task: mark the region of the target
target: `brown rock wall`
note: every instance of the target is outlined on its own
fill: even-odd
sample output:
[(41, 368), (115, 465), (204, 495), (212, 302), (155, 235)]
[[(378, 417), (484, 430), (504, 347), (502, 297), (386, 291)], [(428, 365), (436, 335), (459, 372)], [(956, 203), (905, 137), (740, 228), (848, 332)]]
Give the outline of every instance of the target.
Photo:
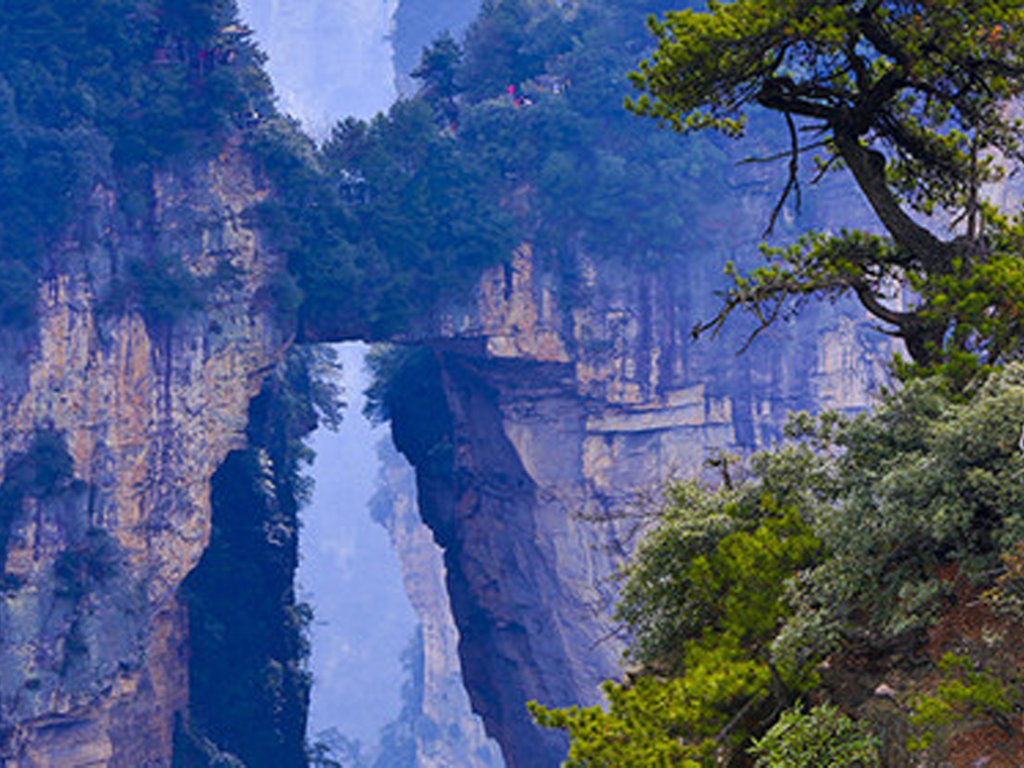
[[(217, 158), (164, 171), (155, 178), (152, 217), (143, 227), (124, 220), (111, 191), (97, 188), (87, 218), (62, 244), (59, 269), (41, 284), (37, 335), (19, 339), (21, 354), (5, 369), (0, 390), (0, 466), (27, 449), (41, 429), (62, 435), (73, 461), (74, 480), (66, 492), (30, 503), (16, 518), (4, 565), (16, 586), (0, 594), (0, 725), (8, 736), (0, 753), (11, 765), (110, 766), (169, 765), (172, 722), (188, 701), (183, 625), (175, 592), (204, 551), (210, 532), (210, 478), (230, 450), (243, 446), (249, 399), (258, 391), (262, 374), (278, 360), (286, 343), (260, 299), (260, 291), (276, 262), (245, 222), (244, 212), (264, 195), (238, 147), (230, 143)], [(131, 258), (157, 262), (153, 255), (181, 256), (195, 277), (212, 276), (228, 262), (235, 276), (211, 289), (207, 309), (158, 323), (135, 311), (110, 310), (117, 305), (117, 277)], [(105, 541), (112, 571), (92, 578), (88, 568), (97, 541)], [(87, 583), (68, 586), (66, 570), (81, 567)]]
[[(883, 379), (890, 348), (852, 307), (810, 307), (798, 324), (772, 329), (740, 356), (746, 332), (740, 323), (715, 342), (694, 343), (688, 335), (697, 318), (709, 316), (717, 305), (705, 273), (714, 266), (674, 261), (657, 268), (630, 268), (577, 255), (572, 286), (564, 285), (565, 266), (551, 265), (524, 245), (509, 266), (491, 269), (482, 279), (473, 304), (449, 311), (416, 337), (435, 348), (442, 401), (421, 406), (449, 413), (451, 460), (441, 468), (435, 455), (411, 456), (418, 469), (424, 515), (445, 551), (449, 592), (461, 636), (460, 652), (473, 705), (504, 749), (509, 766), (557, 766), (565, 751), (561, 738), (535, 730), (523, 705), (531, 698), (553, 706), (598, 702), (600, 680), (619, 675), (623, 642), (610, 620), (618, 565), (634, 543), (639, 524), (628, 515), (638, 495), (671, 477), (701, 475), (705, 460), (716, 451), (743, 454), (778, 440), (788, 410), (865, 407)], [(417, 428), (412, 419), (395, 427), (398, 437)]]

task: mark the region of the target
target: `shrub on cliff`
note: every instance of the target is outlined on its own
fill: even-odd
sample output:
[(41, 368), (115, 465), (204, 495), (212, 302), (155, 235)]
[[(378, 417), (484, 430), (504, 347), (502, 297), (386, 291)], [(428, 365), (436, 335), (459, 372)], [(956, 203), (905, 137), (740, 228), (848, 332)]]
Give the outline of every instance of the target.
[[(955, 393), (944, 379), (919, 380), (885, 396), (874, 412), (852, 416), (795, 417), (788, 428), (790, 443), (752, 458), (750, 476), (737, 486), (708, 491), (689, 484), (669, 487), (661, 517), (628, 563), (619, 614), (633, 637), (629, 655), (649, 674), (667, 676), (611, 698), (612, 708), (551, 712), (534, 707), (540, 723), (570, 731), (574, 757), (600, 755), (629, 741), (676, 741), (716, 752), (728, 745), (730, 736), (763, 734), (780, 710), (763, 703), (784, 705), (814, 684), (814, 667), (855, 641), (881, 655), (901, 640), (919, 639), (944, 608), (948, 585), (940, 576), (952, 567), (972, 579), (991, 582), (1024, 535), (1022, 460), (1019, 438), (1024, 415), (1024, 366), (1015, 364), (997, 372), (969, 399)], [(666, 715), (651, 734), (650, 696), (665, 700), (668, 713), (707, 702), (689, 717)]]
[(646, 666), (644, 676), (630, 685), (605, 684), (611, 706), (552, 711), (533, 703), (530, 709), (542, 726), (566, 729), (572, 738), (569, 765), (590, 766), (697, 764), (742, 745), (750, 732), (758, 732), (760, 721), (814, 683), (813, 658), (796, 665), (781, 665), (772, 657), (771, 646), (780, 625), (793, 611), (785, 596), (787, 578), (795, 571), (810, 567), (817, 561), (821, 543), (791, 501), (753, 484), (712, 494), (688, 483), (668, 489), (661, 523), (636, 551), (618, 612), (636, 636), (629, 655)]
[(9, 538), (21, 512), (26, 498), (47, 499), (63, 490), (73, 478), (73, 460), (68, 451), (63, 435), (52, 430), (40, 430), (35, 433), (27, 449), (8, 458), (5, 468), (3, 481), (0, 485), (0, 567), (5, 560)]
[(833, 707), (825, 705), (815, 707), (806, 712), (800, 707), (785, 712), (763, 738), (756, 741), (750, 752), (756, 756), (758, 768), (820, 768), (825, 765), (831, 768), (878, 768), (881, 764), (878, 746), (878, 739)]

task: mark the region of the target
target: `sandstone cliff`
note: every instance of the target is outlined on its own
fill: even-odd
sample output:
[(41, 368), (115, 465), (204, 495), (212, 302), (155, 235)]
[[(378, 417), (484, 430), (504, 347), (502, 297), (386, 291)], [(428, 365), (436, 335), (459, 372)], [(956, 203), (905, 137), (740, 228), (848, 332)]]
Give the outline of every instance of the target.
[[(66, 236), (40, 291), (38, 332), (6, 333), (0, 411), (4, 432), (0, 461), (8, 469), (43, 435), (55, 435), (70, 455), (73, 475), (52, 492), (19, 495), (9, 511), (10, 537), (4, 557), (4, 590), (0, 602), (0, 756), (10, 766), (169, 766), (174, 721), (187, 706), (187, 645), (177, 588), (203, 554), (210, 531), (210, 479), (229, 451), (243, 446), (249, 400), (259, 390), (262, 374), (278, 361), (286, 342), (270, 314), (263, 286), (278, 265), (246, 222), (245, 211), (264, 194), (238, 148), (230, 144), (208, 162), (175, 164), (155, 175), (151, 212), (145, 222), (131, 222), (121, 213), (116, 190), (96, 188), (88, 212)], [(193, 277), (207, 277), (229, 265), (234, 277), (213, 287), (205, 308), (169, 322), (148, 321), (140, 311), (119, 311), (115, 285), (133, 258), (159, 263), (161, 255), (181, 259)]]
[(449, 593), (461, 636), (460, 653), (473, 705), (503, 748), (509, 766), (557, 766), (566, 748), (558, 736), (537, 732), (523, 706), (529, 698), (557, 706), (596, 702), (599, 681), (619, 675), (622, 645), (610, 621), (616, 565), (633, 544), (639, 521), (629, 516), (637, 493), (654, 487), (670, 475), (697, 475), (713, 450), (746, 453), (777, 439), (789, 409), (864, 408), (882, 379), (889, 343), (870, 331), (851, 308), (813, 308), (796, 324), (775, 329), (743, 355), (735, 354), (744, 339), (739, 331), (714, 344), (691, 342), (688, 330), (714, 307), (714, 265), (679, 261), (654, 269), (631, 269), (578, 256), (571, 291), (562, 274), (523, 246), (509, 265), (486, 273), (470, 308), (445, 312), (434, 331), (422, 330), (434, 357), (414, 397), (417, 405), (394, 415), (394, 439), (418, 469), (421, 510), (445, 552)]
[[(150, 226), (136, 229), (119, 212), (115, 192), (98, 188), (88, 215), (63, 243), (59, 265), (41, 286), (39, 334), (12, 334), (4, 347), (1, 459), (11, 468), (51, 437), (66, 447), (72, 471), (48, 492), (18, 496), (10, 522), (0, 614), (0, 696), (5, 758), (11, 765), (168, 765), (175, 721), (187, 712), (189, 646), (177, 588), (202, 556), (210, 531), (210, 479), (231, 450), (244, 448), (249, 402), (286, 347), (263, 288), (278, 265), (243, 215), (263, 194), (238, 149), (231, 146), (209, 163), (173, 166), (156, 177)], [(773, 439), (790, 407), (864, 407), (879, 376), (886, 346), (841, 309), (814, 313), (736, 358), (737, 338), (714, 345), (692, 345), (687, 330), (711, 307), (715, 264), (679, 261), (657, 269), (633, 269), (576, 255), (571, 271), (522, 247), (509, 264), (486, 273), (469, 308), (448, 307), (438, 319), (406, 337), (430, 348), (433, 370), (409, 396), (428, 419), (395, 419), (396, 440), (418, 466), (421, 509), (445, 553), (447, 580), (471, 700), (513, 765), (537, 767), (557, 764), (564, 748), (558, 737), (536, 733), (522, 704), (531, 697), (555, 705), (594, 701), (599, 680), (617, 675), (621, 646), (609, 627), (615, 563), (631, 546), (634, 523), (616, 518), (635, 495), (673, 473), (697, 472), (711, 448), (746, 451)], [(235, 276), (214, 289), (206, 308), (164, 323), (117, 309), (109, 289), (130, 259), (153, 253), (180, 256), (194, 275), (209, 275), (228, 262)]]
[(413, 679), (411, 687), (415, 694), (412, 730), (416, 743), (416, 765), (422, 768), (486, 768), (503, 765), (496, 744), (487, 739), (480, 721), (472, 712), (462, 678), (458, 649), (459, 636), (449, 604), (441, 552), (420, 517), (416, 502), (415, 479), (409, 468), (387, 440), (380, 447), (381, 469), (378, 492), (372, 502), (374, 517), (386, 527), (401, 564), (406, 591), (421, 623), (422, 653), (421, 664), (414, 664), (414, 673), (421, 670), (419, 679)]

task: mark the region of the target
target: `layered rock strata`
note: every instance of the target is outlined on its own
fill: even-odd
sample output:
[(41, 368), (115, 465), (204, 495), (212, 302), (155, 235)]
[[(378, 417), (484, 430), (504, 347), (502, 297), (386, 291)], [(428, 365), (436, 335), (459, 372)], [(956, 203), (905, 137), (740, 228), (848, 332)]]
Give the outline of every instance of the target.
[[(209, 161), (175, 164), (155, 176), (149, 213), (142, 221), (125, 218), (113, 188), (97, 187), (86, 214), (64, 238), (40, 291), (37, 330), (5, 333), (0, 388), (0, 465), (6, 471), (26, 456), (37, 457), (40, 434), (52, 443), (58, 465), (65, 449), (70, 469), (54, 489), (8, 494), (2, 513), (9, 527), (0, 610), (0, 758), (9, 766), (169, 766), (175, 717), (183, 715), (187, 702), (187, 654), (185, 625), (175, 592), (203, 553), (210, 533), (210, 479), (229, 451), (244, 446), (248, 404), (286, 344), (271, 315), (265, 285), (279, 264), (264, 250), (244, 214), (263, 194), (239, 148), (231, 144)], [(196, 283), (209, 286), (204, 308), (172, 319), (123, 307), (122, 289), (132, 263), (158, 264), (180, 259)]]
[(773, 329), (741, 356), (742, 329), (713, 344), (694, 344), (688, 335), (696, 320), (714, 309), (708, 267), (677, 262), (658, 269), (632, 269), (577, 257), (571, 295), (560, 270), (545, 267), (528, 247), (522, 247), (509, 265), (486, 273), (470, 309), (446, 312), (434, 333), (422, 332), (433, 352), (433, 368), (414, 395), (419, 406), (395, 414), (394, 437), (418, 469), (421, 511), (445, 552), (450, 598), (461, 636), (460, 653), (472, 701), (512, 766), (555, 766), (565, 756), (561, 736), (541, 733), (532, 725), (524, 705), (530, 699), (557, 706), (598, 701), (600, 680), (619, 676), (623, 644), (609, 618), (616, 592), (615, 571), (643, 523), (634, 502), (669, 477), (698, 475), (715, 451), (744, 454), (776, 441), (790, 409), (864, 408), (883, 379), (888, 341), (871, 331), (852, 308), (810, 308), (799, 324)]

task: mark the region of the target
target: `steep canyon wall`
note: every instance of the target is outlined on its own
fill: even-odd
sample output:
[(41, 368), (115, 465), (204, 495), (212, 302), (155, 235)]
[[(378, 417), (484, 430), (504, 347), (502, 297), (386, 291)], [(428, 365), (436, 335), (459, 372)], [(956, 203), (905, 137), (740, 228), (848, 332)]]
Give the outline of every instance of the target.
[[(37, 330), (5, 331), (0, 412), (4, 435), (0, 455), (5, 472), (3, 516), (7, 530), (0, 612), (0, 758), (9, 766), (169, 766), (175, 718), (185, 715), (188, 699), (187, 630), (177, 588), (203, 554), (210, 532), (210, 479), (230, 450), (244, 447), (249, 400), (258, 392), (262, 378), (280, 359), (287, 342), (273, 317), (265, 286), (279, 265), (247, 223), (245, 212), (264, 195), (240, 149), (229, 142), (219, 155), (201, 163), (180, 163), (156, 174), (150, 210), (143, 221), (125, 218), (114, 189), (96, 188), (88, 211), (65, 237), (40, 291)], [(163, 256), (178, 258), (199, 282), (229, 267), (234, 277), (211, 288), (203, 310), (172, 319), (120, 308), (129, 262), (160, 263)], [(19, 479), (18, 465), (38, 475), (49, 463), (56, 483)]]
[[(39, 332), (12, 332), (4, 346), (3, 391), (6, 545), (0, 613), (0, 700), (4, 759), (10, 765), (169, 765), (175, 720), (187, 716), (189, 642), (177, 589), (205, 551), (210, 529), (210, 481), (230, 451), (245, 447), (249, 404), (267, 373), (279, 363), (288, 341), (273, 320), (266, 287), (278, 265), (243, 215), (264, 193), (241, 154), (230, 143), (216, 159), (159, 174), (149, 227), (132, 229), (109, 190), (97, 189), (90, 214), (63, 242), (61, 266), (41, 285)], [(417, 466), (420, 508), (445, 552), (448, 586), (470, 698), (513, 766), (557, 765), (565, 749), (558, 736), (538, 734), (522, 706), (530, 698), (554, 705), (596, 701), (599, 681), (618, 674), (622, 644), (609, 623), (616, 564), (633, 543), (634, 521), (622, 517), (638, 489), (650, 488), (670, 474), (697, 474), (711, 449), (745, 452), (775, 440), (789, 408), (865, 407), (889, 349), (848, 307), (812, 308), (798, 323), (771, 331), (741, 356), (741, 330), (715, 343), (691, 343), (691, 325), (714, 308), (715, 261), (678, 259), (657, 268), (633, 268), (576, 256), (570, 269), (523, 246), (509, 263), (485, 274), (468, 306), (450, 306), (402, 340), (426, 347), (430, 365), (394, 426), (395, 439)], [(112, 285), (128, 259), (178, 253), (197, 277), (230, 263), (235, 277), (214, 287), (206, 308), (169, 321), (110, 308)], [(25, 458), (47, 454), (57, 465), (54, 484), (13, 486)]]
[(620, 676), (622, 643), (609, 618), (615, 595), (615, 568), (635, 542), (637, 493), (651, 490), (670, 476), (698, 476), (714, 451), (744, 454), (778, 440), (788, 410), (867, 407), (882, 380), (891, 345), (869, 327), (851, 306), (809, 307), (798, 323), (773, 328), (741, 355), (745, 332), (737, 327), (715, 342), (693, 343), (689, 332), (697, 320), (715, 311), (715, 265), (706, 258), (678, 259), (659, 268), (634, 269), (577, 255), (569, 284), (564, 264), (554, 269), (524, 245), (509, 264), (486, 273), (470, 308), (443, 313), (434, 331), (421, 331), (434, 356), (413, 399), (419, 404), (394, 415), (394, 439), (418, 469), (421, 511), (445, 551), (449, 593), (461, 636), (460, 651), (471, 699), (512, 766), (555, 766), (564, 755), (564, 742), (533, 727), (523, 704), (531, 699), (558, 706), (598, 701), (600, 680)]
[[(289, 344), (274, 318), (267, 287), (279, 265), (244, 215), (265, 193), (239, 149), (229, 143), (216, 158), (160, 172), (146, 226), (127, 220), (112, 189), (96, 189), (89, 213), (67, 236), (40, 293), (38, 330), (6, 333), (0, 395), (5, 482), (0, 491), (5, 546), (0, 616), (0, 754), (9, 765), (169, 765), (175, 721), (187, 716), (189, 641), (178, 588), (202, 556), (210, 534), (210, 480), (231, 451), (245, 447), (249, 404)], [(487, 271), (468, 305), (449, 306), (401, 340), (426, 347), (430, 365), (394, 425), (396, 441), (417, 466), (420, 508), (445, 552), (447, 580), (471, 700), (513, 766), (555, 766), (565, 750), (559, 737), (537, 733), (522, 706), (530, 698), (554, 705), (596, 701), (599, 681), (618, 674), (622, 644), (609, 623), (616, 564), (633, 543), (634, 521), (622, 517), (638, 489), (651, 488), (670, 474), (697, 474), (711, 449), (745, 452), (775, 440), (789, 408), (866, 407), (889, 349), (848, 307), (811, 307), (798, 323), (774, 329), (740, 357), (740, 329), (714, 343), (692, 343), (688, 329), (713, 310), (718, 260), (704, 255), (640, 269), (577, 254), (569, 266), (522, 246), (508, 265)], [(217, 280), (203, 309), (170, 319), (119, 306), (116, 287), (131, 259), (157, 260), (162, 253), (181, 257), (194, 277), (203, 278), (230, 264), (231, 280)], [(18, 469), (48, 457), (54, 482), (44, 485)], [(332, 339), (349, 338), (352, 329), (335, 328)]]

